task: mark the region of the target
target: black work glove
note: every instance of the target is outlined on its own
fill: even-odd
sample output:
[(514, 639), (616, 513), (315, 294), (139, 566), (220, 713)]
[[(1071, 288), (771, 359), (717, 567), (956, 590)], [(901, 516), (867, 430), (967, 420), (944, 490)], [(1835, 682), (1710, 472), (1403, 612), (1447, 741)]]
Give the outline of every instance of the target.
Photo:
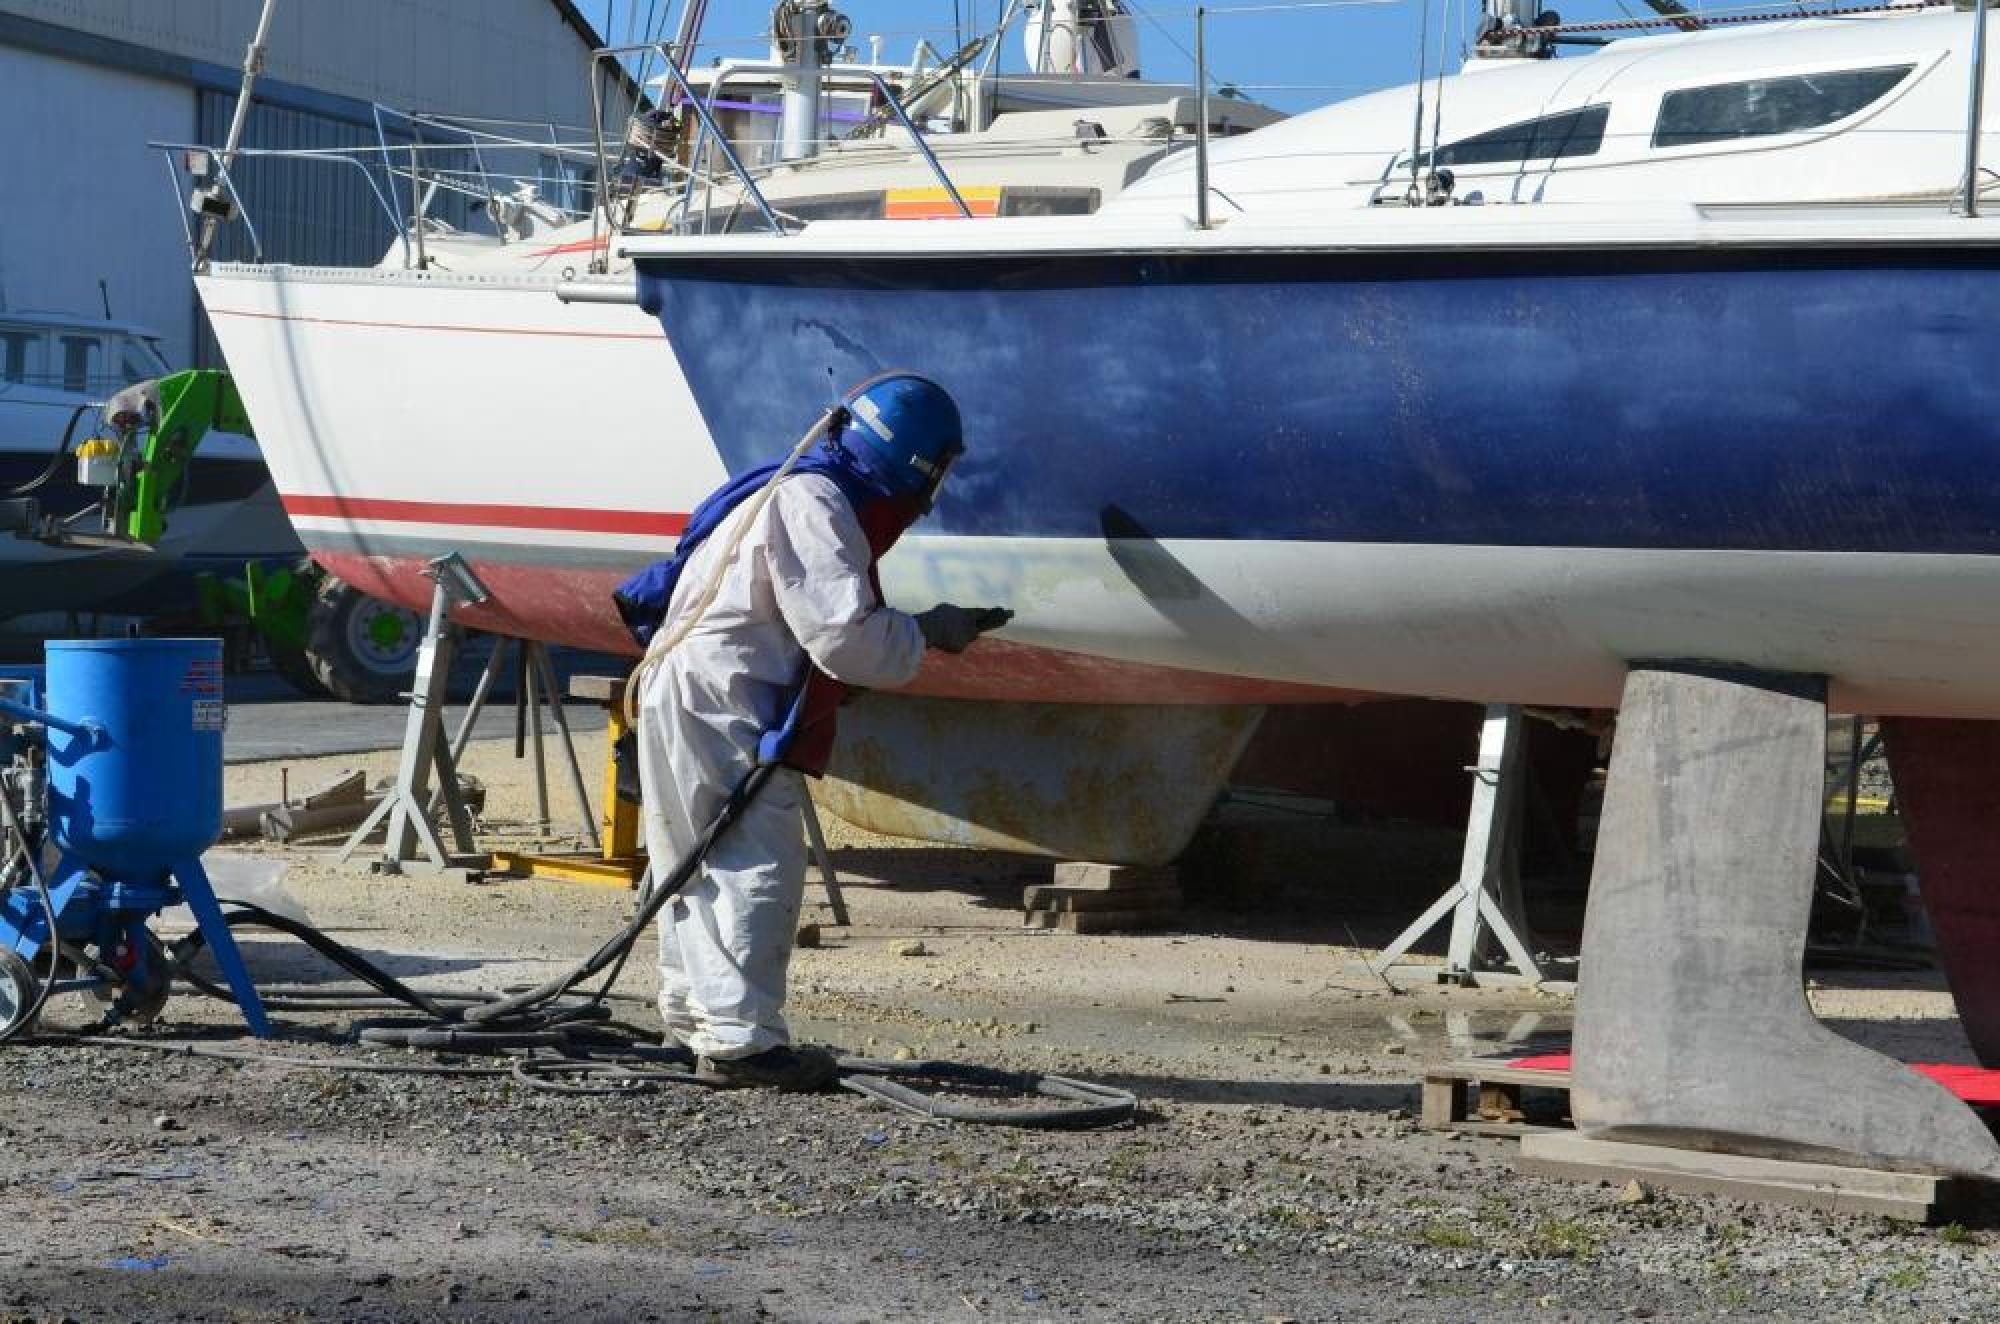
[(915, 616), (927, 646), (954, 654), (963, 652), (979, 634), (998, 628), (1013, 618), (1012, 610), (997, 607), (971, 608), (950, 604), (939, 604)]

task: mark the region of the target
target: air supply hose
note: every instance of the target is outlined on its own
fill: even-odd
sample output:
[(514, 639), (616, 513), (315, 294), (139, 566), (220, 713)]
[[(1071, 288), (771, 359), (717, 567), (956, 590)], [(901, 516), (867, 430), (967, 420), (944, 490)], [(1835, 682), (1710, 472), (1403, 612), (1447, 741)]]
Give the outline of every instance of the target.
[(48, 484), (57, 474), (65, 460), (69, 457), (77, 423), (94, 406), (87, 404), (73, 407), (60, 442), (43, 470), (34, 477), (6, 492), (6, 497), (21, 497), (34, 493)]
[[(659, 912), (680, 891), (781, 765), (760, 762), (744, 774), (689, 856), (645, 894), (632, 919), (588, 957), (559, 977), (529, 990), (496, 994), (427, 994), (411, 987), (345, 945), (312, 927), (250, 903), (225, 900), (230, 927), (265, 927), (296, 938), (371, 989), (373, 997), (276, 996), (263, 999), (270, 1010), (380, 1010), (406, 1007), (419, 1015), (356, 1022), (356, 1038), (373, 1045), (512, 1057), (511, 1068), (444, 1068), (418, 1074), (508, 1076), (531, 1089), (568, 1094), (624, 1094), (683, 1084), (716, 1085), (695, 1073), (695, 1058), (686, 1048), (660, 1046), (655, 1033), (611, 1019), (611, 989), (625, 961)], [(1114, 1087), (1045, 1073), (1015, 1072), (938, 1060), (895, 1062), (850, 1057), (837, 1059), (838, 1085), (907, 1114), (934, 1120), (1043, 1129), (1094, 1129), (1129, 1120), (1137, 1111), (1137, 1096)], [(1061, 1099), (1065, 1107), (1000, 1107), (948, 1101), (904, 1082)], [(234, 1003), (230, 991), (192, 970), (192, 960), (206, 943), (198, 928), (175, 944), (173, 958), (179, 974), (203, 994)], [(264, 1061), (315, 1069), (342, 1070), (339, 1059), (273, 1057), (186, 1044), (189, 1055)], [(594, 992), (581, 995), (579, 985), (608, 969), (610, 974)], [(156, 1046), (142, 1040), (97, 1039), (91, 1042)], [(380, 1064), (356, 1063), (357, 1069), (376, 1070)]]

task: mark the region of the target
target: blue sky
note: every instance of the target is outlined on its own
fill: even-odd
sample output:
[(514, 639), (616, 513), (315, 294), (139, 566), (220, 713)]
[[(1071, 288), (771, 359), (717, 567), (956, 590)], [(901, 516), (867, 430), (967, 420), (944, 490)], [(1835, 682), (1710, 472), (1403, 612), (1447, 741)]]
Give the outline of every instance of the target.
[[(1222, 0), (1210, 5), (1209, 54), (1215, 76), (1283, 109), (1298, 110), (1360, 92), (1412, 81), (1416, 69), (1419, 29), (1429, 2), (1431, 70), (1434, 74), (1445, 8), (1452, 9), (1446, 68), (1455, 69), (1470, 19), (1476, 19), (1477, 5), (1466, 0), (1392, 0), (1348, 3), (1335, 8), (1268, 10), (1287, 0)], [(858, 38), (883, 33), (886, 58), (905, 59), (920, 32), (929, 33), (933, 45), (951, 48), (955, 7), (969, 26), (990, 27), (1005, 5), (1003, 0), (848, 0), (838, 6), (852, 18)], [(1192, 79), (1192, 0), (1131, 0), (1140, 21), (1144, 70), (1152, 77)], [(741, 37), (726, 53), (762, 52), (755, 35), (768, 25), (768, 0), (711, 0), (708, 32), (714, 37)], [(670, 0), (580, 0), (580, 6), (614, 42), (623, 42), (632, 24), (667, 6)], [(1569, 18), (1606, 17), (1608, 6), (1575, 4)], [(1018, 34), (1008, 44), (1005, 67), (1023, 68)], [(1230, 14), (1231, 7), (1267, 10)], [(678, 15), (681, 0), (672, 0), (672, 14)]]

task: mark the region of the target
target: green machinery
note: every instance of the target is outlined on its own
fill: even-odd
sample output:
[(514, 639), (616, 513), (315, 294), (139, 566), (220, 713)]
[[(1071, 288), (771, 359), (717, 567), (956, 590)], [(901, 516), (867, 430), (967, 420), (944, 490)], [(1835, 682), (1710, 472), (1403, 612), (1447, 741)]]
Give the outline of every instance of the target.
[[(102, 406), (106, 433), (78, 443), (74, 451), (77, 484), (102, 494), (94, 505), (66, 516), (49, 515), (32, 496), (0, 501), (0, 530), (65, 547), (148, 550), (158, 545), (187, 490), (189, 463), (209, 431), (255, 434), (232, 378), (219, 370), (188, 370), (129, 387)], [(197, 617), (191, 625), (235, 639), (259, 638), (279, 673), (304, 692), (366, 702), (392, 700), (407, 689), (422, 624), (413, 612), (366, 596), (310, 563), (249, 562), (240, 577), (199, 576)], [(60, 447), (51, 464), (51, 476), (67, 451)]]

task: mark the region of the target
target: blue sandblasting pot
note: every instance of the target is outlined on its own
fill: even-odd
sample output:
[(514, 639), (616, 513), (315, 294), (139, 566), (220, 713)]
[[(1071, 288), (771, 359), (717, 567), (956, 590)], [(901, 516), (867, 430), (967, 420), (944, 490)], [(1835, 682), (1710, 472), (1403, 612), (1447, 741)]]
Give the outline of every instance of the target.
[(141, 639), (50, 641), (46, 646), (46, 707), (57, 716), (102, 727), (97, 739), (50, 729), (47, 734), (49, 811), (53, 836), (59, 846), (101, 874), (137, 882), (161, 879), (173, 865), (196, 858), (221, 835), (224, 706), (221, 646), (217, 639)]

